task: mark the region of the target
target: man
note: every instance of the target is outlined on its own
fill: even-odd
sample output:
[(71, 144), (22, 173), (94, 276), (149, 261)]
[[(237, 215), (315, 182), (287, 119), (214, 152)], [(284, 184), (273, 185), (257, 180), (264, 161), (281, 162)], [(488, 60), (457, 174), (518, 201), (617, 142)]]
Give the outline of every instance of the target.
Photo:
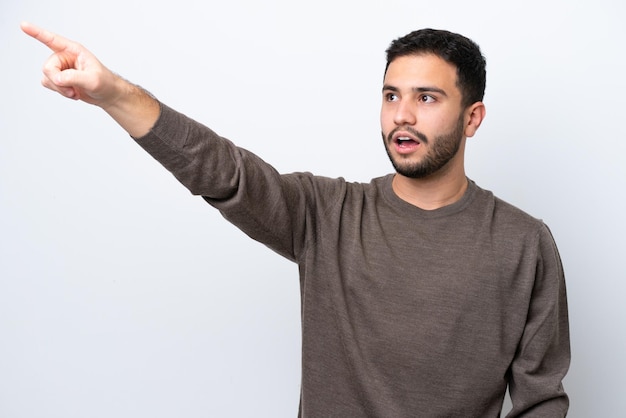
[(71, 98), (100, 106), (193, 193), (201, 196), (243, 231), (299, 265), (302, 306), (302, 384), (299, 417), (499, 417), (508, 385), (513, 407), (508, 416), (563, 417), (569, 404), (561, 383), (569, 365), (569, 336), (564, 276), (557, 249), (546, 225), (485, 191), (465, 176), (464, 161), (465, 138), (474, 136), (484, 117), (485, 61), (477, 45), (465, 37), (445, 31), (419, 30), (394, 41), (387, 51), (381, 120), (383, 142), (396, 172), (362, 185), (300, 173), (281, 175), (261, 159), (161, 103), (140, 88), (113, 74), (82, 46), (24, 22), (21, 29), (55, 51), (44, 67), (44, 86)]

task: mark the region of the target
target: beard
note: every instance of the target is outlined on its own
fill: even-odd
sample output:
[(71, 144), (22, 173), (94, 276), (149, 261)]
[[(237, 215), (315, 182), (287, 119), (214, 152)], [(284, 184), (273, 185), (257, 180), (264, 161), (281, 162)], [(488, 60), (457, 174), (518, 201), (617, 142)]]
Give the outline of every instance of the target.
[[(449, 132), (430, 139), (423, 134), (410, 127), (399, 127), (393, 130), (385, 137), (384, 132), (382, 135), (386, 151), (394, 168), (397, 173), (406, 177), (418, 179), (427, 177), (437, 172), (447, 165), (449, 161), (455, 157), (459, 150), (463, 138), (464, 126), (463, 115), (461, 115), (455, 127)], [(419, 138), (422, 143), (429, 145), (427, 152), (420, 161), (411, 161), (409, 157), (398, 156), (394, 158), (390, 148), (393, 144), (392, 136), (396, 131), (401, 129), (407, 131)]]

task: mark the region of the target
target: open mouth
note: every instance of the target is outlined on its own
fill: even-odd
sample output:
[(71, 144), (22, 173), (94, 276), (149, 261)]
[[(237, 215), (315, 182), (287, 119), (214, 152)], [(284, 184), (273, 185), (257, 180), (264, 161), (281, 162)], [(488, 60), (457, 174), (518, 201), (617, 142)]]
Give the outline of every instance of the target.
[(390, 142), (394, 145), (396, 152), (403, 155), (407, 155), (411, 154), (421, 147), (424, 142), (415, 134), (409, 130), (405, 129), (398, 129), (392, 133)]
[(397, 144), (401, 146), (404, 145), (415, 144), (419, 144), (419, 141), (407, 136), (399, 136), (395, 138), (396, 145)]
[(404, 144), (409, 145), (418, 145), (426, 141), (419, 132), (415, 131), (409, 127), (402, 128), (398, 127), (391, 132), (391, 141), (399, 146)]
[(406, 152), (411, 151), (420, 146), (422, 143), (419, 139), (411, 135), (405, 133), (401, 133), (394, 136), (393, 141), (395, 145), (398, 150)]

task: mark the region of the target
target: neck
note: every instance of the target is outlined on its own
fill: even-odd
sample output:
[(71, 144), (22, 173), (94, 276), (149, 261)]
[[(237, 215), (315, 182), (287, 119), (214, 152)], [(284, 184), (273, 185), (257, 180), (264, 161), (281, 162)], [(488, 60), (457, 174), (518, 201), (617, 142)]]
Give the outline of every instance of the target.
[(468, 181), (466, 176), (462, 167), (458, 170), (452, 170), (456, 172), (436, 173), (426, 178), (417, 179), (411, 178), (396, 174), (393, 180), (392, 185), (394, 191), (399, 198), (415, 206), (425, 210), (434, 210), (449, 205), (458, 201), (464, 194), (468, 186)]

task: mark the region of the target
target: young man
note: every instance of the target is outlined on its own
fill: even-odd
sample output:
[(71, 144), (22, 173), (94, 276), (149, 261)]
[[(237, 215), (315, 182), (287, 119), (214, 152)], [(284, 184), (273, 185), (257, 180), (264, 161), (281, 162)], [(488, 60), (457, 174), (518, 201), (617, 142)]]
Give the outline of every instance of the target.
[(387, 52), (381, 119), (383, 141), (396, 172), (362, 185), (300, 173), (281, 175), (261, 159), (161, 103), (142, 90), (112, 73), (81, 45), (25, 23), (21, 29), (55, 51), (44, 67), (43, 85), (65, 96), (100, 106), (116, 120), (139, 144), (178, 178), (192, 193), (200, 195), (243, 231), (299, 265), (302, 305), (302, 386), (299, 417), (499, 417), (508, 384), (513, 406), (509, 416), (563, 417), (569, 404), (561, 383), (570, 361), (565, 281), (557, 249), (546, 225), (480, 188), (465, 176), (464, 153), (466, 138), (474, 135), (484, 117), (485, 61), (477, 45), (465, 37), (445, 31), (419, 30), (393, 42)]

